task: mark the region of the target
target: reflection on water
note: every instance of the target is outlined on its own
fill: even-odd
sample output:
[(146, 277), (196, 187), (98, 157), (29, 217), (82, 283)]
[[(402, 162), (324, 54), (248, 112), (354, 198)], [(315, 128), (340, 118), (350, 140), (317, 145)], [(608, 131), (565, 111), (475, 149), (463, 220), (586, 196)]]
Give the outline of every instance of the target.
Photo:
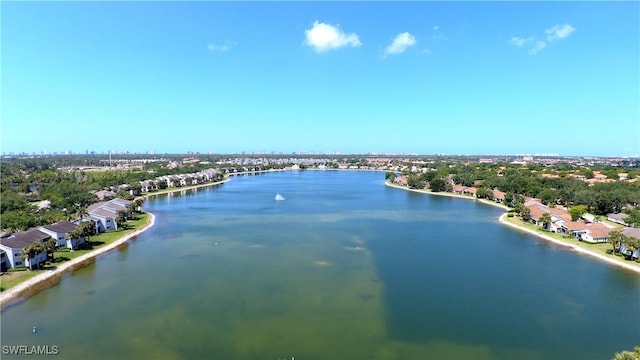
[[(383, 186), (383, 173), (299, 172), (235, 178), (219, 187), (151, 198), (144, 207), (156, 214), (156, 225), (128, 247), (115, 251), (2, 314), (3, 344), (58, 345), (62, 358), (170, 358), (325, 359), (330, 358), (387, 359), (462, 358), (608, 358), (616, 351), (632, 348), (638, 332), (627, 321), (640, 315), (637, 305), (640, 283), (635, 276), (551, 246), (543, 247), (522, 234), (487, 220), (498, 216), (499, 210), (464, 200), (429, 197)], [(283, 202), (273, 201), (277, 192), (288, 198)], [(39, 330), (35, 336), (31, 330), (36, 324)], [(590, 334), (583, 329), (600, 329)]]

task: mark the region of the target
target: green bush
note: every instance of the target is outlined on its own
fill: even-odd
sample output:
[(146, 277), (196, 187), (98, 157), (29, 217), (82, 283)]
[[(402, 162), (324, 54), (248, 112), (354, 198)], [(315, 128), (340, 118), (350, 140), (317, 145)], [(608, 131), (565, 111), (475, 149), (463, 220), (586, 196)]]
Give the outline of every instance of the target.
[(28, 268), (23, 266), (21, 267), (19, 267), (8, 269), (8, 272), (15, 272), (24, 271), (28, 270)]

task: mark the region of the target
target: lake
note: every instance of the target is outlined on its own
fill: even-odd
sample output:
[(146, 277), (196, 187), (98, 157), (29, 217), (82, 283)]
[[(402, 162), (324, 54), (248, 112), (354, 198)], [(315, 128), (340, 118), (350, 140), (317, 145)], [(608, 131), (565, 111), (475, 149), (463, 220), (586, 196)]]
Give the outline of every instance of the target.
[[(498, 224), (501, 209), (467, 200), (416, 193), (384, 186), (384, 172), (296, 171), (233, 177), (225, 184), (149, 198), (143, 208), (156, 215), (156, 225), (121, 248), (102, 256), (88, 266), (64, 277), (59, 283), (2, 312), (3, 359), (14, 358), (5, 353), (7, 345), (56, 346), (61, 359), (418, 359), (434, 358), (515, 359), (610, 359), (615, 353), (640, 344), (640, 276)], [(274, 201), (276, 192), (285, 197), (285, 201)]]

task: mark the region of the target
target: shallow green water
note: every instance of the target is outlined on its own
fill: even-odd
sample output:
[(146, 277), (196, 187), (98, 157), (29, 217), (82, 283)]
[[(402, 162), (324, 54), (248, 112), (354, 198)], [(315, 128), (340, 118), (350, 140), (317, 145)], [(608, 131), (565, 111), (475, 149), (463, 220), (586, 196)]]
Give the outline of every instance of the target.
[[(99, 258), (95, 263), (64, 278), (59, 284), (2, 313), (2, 345), (56, 345), (62, 358), (119, 358), (312, 359), (391, 358), (610, 358), (614, 353), (640, 343), (640, 277), (519, 233), (496, 223), (501, 210), (466, 200), (428, 196), (385, 187), (382, 173), (304, 171), (234, 178), (223, 185), (149, 200), (144, 207), (157, 215), (156, 225), (127, 246)], [(286, 196), (286, 201), (274, 201), (276, 191)], [(37, 324), (37, 334), (30, 331)]]

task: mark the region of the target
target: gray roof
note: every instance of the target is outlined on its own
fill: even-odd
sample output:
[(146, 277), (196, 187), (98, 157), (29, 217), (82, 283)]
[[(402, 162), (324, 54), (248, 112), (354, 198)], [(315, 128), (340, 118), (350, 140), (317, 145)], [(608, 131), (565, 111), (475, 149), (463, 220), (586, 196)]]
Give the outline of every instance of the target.
[(622, 231), (623, 234), (627, 236), (634, 237), (640, 239), (640, 228), (624, 228)]
[(87, 208), (87, 212), (89, 213), (101, 207), (107, 203), (108, 202), (102, 201), (104, 202), (98, 202), (91, 205)]
[(608, 217), (609, 218), (620, 220), (624, 220), (629, 217), (629, 215), (625, 213), (616, 213), (614, 214), (609, 214)]
[(74, 230), (79, 226), (69, 221), (59, 221), (59, 222), (52, 224), (44, 226), (42, 227), (44, 228), (51, 231), (59, 233), (66, 233)]
[(9, 237), (0, 239), (0, 244), (4, 245), (11, 248), (19, 248), (21, 249), (30, 245), (37, 241), (41, 242), (41, 241), (49, 239), (51, 237), (50, 235), (35, 229), (30, 230), (16, 233)]
[(102, 208), (98, 208), (90, 213), (90, 215), (92, 215), (102, 217), (106, 217), (115, 218), (117, 214), (116, 213), (115, 211), (111, 211), (107, 209)]

